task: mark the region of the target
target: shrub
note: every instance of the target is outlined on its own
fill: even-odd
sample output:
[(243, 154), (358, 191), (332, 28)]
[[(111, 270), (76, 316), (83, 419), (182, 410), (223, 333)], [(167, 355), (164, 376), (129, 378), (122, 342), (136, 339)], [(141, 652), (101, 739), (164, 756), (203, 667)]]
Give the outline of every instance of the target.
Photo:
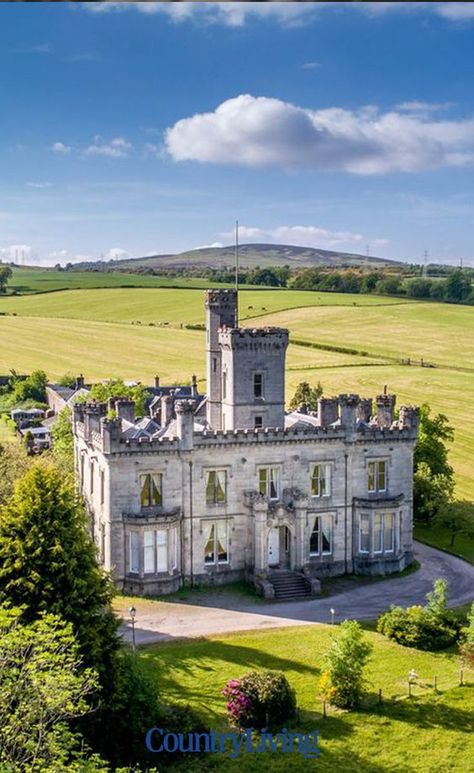
[(467, 617), (468, 626), (462, 630), (462, 642), (459, 649), (462, 663), (466, 666), (474, 668), (474, 601), (473, 603)]
[(352, 708), (360, 702), (364, 684), (363, 670), (370, 655), (372, 647), (364, 638), (361, 626), (355, 621), (345, 620), (339, 627), (339, 636), (334, 641), (324, 660), (324, 667), (319, 684), (320, 695), (334, 705), (343, 708)]
[(222, 693), (228, 698), (227, 709), (229, 720), (233, 725), (242, 728), (280, 728), (286, 721), (294, 716), (296, 708), (296, 699), (294, 690), (290, 687), (286, 677), (280, 672), (266, 670), (262, 672), (250, 672), (244, 675), (241, 679), (228, 681)]
[(377, 630), (384, 635), (402, 645), (413, 647), (423, 650), (443, 650), (455, 642), (459, 635), (459, 624), (452, 615), (448, 612), (441, 618), (434, 615), (427, 609), (421, 606), (413, 606), (406, 609), (396, 605), (378, 619)]

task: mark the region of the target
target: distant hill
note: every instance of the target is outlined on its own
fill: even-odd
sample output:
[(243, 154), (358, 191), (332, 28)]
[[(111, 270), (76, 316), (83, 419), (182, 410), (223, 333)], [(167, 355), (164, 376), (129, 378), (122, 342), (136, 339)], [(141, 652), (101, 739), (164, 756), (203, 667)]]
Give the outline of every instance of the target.
[[(378, 267), (400, 267), (403, 262), (376, 257), (369, 257), (365, 255), (290, 245), (262, 244), (244, 244), (239, 247), (239, 261), (241, 268), (249, 268), (287, 265), (292, 269), (300, 267)], [(196, 267), (222, 269), (232, 267), (234, 263), (234, 245), (218, 248), (204, 248), (192, 250), (177, 254), (168, 254), (108, 261), (84, 262), (73, 265), (76, 270), (86, 269), (119, 268), (123, 271), (144, 268), (158, 269), (189, 268)]]

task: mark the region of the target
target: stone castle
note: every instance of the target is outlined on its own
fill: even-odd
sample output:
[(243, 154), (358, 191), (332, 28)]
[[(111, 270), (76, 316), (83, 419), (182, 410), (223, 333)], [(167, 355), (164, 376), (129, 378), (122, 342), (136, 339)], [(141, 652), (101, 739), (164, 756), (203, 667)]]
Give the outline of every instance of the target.
[(395, 420), (395, 396), (383, 393), (373, 401), (352, 394), (320, 399), (317, 414), (303, 408), (285, 413), (285, 358), (289, 337), (288, 330), (269, 327), (248, 329), (237, 326), (237, 293), (233, 290), (208, 290), (206, 296), (207, 396), (197, 395), (196, 380), (185, 399), (168, 388), (153, 401), (150, 417), (135, 418), (133, 402), (117, 399), (112, 406), (90, 402), (74, 406), (75, 465), (80, 487), (90, 514), (92, 532), (104, 567), (111, 571), (118, 587), (134, 594), (161, 594), (175, 591), (183, 584), (219, 584), (247, 578), (268, 598), (316, 594), (322, 577), (347, 574), (384, 574), (400, 571), (413, 561), (412, 526), (413, 451), (418, 432), (418, 408), (402, 405)]

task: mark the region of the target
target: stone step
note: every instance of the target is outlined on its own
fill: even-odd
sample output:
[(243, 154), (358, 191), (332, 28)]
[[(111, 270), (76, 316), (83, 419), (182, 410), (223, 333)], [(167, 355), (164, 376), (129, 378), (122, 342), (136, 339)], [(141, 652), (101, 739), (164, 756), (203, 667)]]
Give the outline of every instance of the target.
[(280, 570), (274, 572), (269, 575), (268, 580), (273, 585), (276, 600), (287, 600), (304, 598), (311, 596), (311, 590), (310, 585), (304, 576), (296, 572)]

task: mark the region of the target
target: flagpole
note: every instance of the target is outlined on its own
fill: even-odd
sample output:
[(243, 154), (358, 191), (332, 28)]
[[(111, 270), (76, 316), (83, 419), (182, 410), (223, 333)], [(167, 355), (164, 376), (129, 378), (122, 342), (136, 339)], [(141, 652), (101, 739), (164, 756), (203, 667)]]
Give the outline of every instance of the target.
[(238, 318), (239, 314), (238, 303), (238, 283), (239, 261), (239, 225), (238, 220), (236, 220), (235, 231), (235, 279), (236, 301), (236, 317), (235, 324), (238, 328)]

